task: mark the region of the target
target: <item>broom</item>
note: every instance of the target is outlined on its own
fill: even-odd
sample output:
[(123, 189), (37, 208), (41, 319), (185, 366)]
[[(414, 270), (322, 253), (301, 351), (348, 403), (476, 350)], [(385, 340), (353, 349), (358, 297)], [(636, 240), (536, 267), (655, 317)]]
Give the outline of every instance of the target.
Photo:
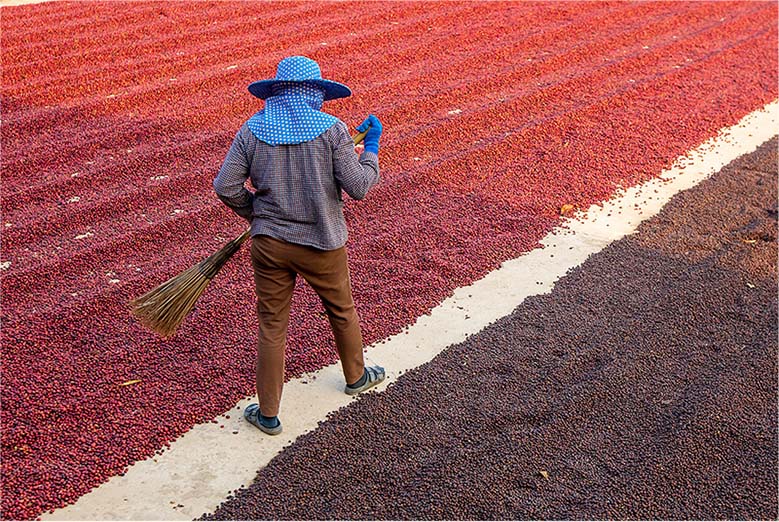
[[(172, 336), (192, 309), (210, 282), (227, 262), (250, 236), (250, 227), (239, 236), (224, 245), (221, 249), (195, 265), (170, 279), (156, 288), (130, 302), (131, 311), (143, 325), (165, 338)], [(367, 130), (352, 137), (355, 144), (361, 143), (367, 133)]]

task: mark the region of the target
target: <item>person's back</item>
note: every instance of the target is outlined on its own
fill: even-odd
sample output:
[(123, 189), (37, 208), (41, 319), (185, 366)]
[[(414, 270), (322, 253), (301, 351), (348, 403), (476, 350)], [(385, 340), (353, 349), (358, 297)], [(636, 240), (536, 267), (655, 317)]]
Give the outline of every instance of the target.
[(348, 236), (342, 211), (343, 203), (342, 190), (354, 199), (363, 199), (369, 189), (379, 181), (378, 155), (369, 151), (356, 162), (353, 142), (344, 123), (338, 120), (334, 125), (312, 140), (297, 144), (270, 145), (258, 139), (245, 123), (239, 130), (215, 183), (215, 189), (218, 194), (230, 194), (230, 188), (243, 180), (247, 168), (255, 192), (252, 205), (252, 236), (264, 234), (298, 244), (308, 245), (324, 250), (330, 250), (344, 246)]
[[(239, 215), (251, 222), (251, 250), (260, 327), (257, 355), (256, 382), (259, 404), (250, 404), (243, 413), (246, 419), (267, 434), (281, 433), (281, 424), (277, 416), (283, 387), (285, 345), (291, 298), (297, 275), (302, 276), (320, 296), (330, 321), (346, 381), (345, 394), (357, 394), (383, 381), (386, 373), (382, 367), (365, 367), (359, 321), (352, 297), (345, 244), (348, 236), (344, 217), (342, 191), (360, 200), (379, 180), (378, 149), (383, 126), (372, 114), (357, 129), (366, 133), (364, 151), (358, 159), (347, 126), (336, 118), (319, 110), (324, 100), (348, 96), (352, 93), (345, 85), (322, 79), (318, 64), (305, 57), (291, 57), (280, 62), (275, 79), (255, 82), (248, 87), (251, 93), (267, 102), (265, 108), (254, 115), (239, 129), (213, 185), (218, 197)], [(255, 193), (244, 187), (250, 177)]]

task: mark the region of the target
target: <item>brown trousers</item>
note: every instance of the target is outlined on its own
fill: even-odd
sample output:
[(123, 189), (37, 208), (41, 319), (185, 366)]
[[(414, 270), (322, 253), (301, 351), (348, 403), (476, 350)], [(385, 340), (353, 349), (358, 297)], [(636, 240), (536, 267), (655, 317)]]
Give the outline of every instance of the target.
[(364, 370), (362, 338), (358, 317), (352, 297), (346, 251), (344, 247), (336, 250), (326, 251), (285, 242), (268, 236), (260, 235), (252, 238), (251, 253), (253, 266), (259, 323), (258, 346), (256, 364), (256, 385), (261, 413), (266, 416), (274, 416), (278, 414), (284, 379), (284, 360), (290, 304), (297, 274), (301, 275), (318, 294), (326, 310), (334, 336), (344, 375), (347, 383), (353, 383), (362, 377)]

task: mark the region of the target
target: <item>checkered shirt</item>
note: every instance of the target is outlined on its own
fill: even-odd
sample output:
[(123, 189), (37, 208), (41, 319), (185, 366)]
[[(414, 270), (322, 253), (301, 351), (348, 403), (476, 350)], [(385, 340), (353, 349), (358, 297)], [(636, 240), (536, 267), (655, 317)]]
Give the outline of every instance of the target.
[[(338, 249), (346, 243), (348, 235), (343, 212), (342, 190), (355, 200), (363, 199), (367, 193), (379, 180), (378, 156), (371, 152), (363, 152), (359, 157), (355, 154), (353, 141), (345, 124), (339, 121), (313, 140), (299, 144), (271, 146), (257, 139), (245, 124), (238, 131), (213, 185), (218, 197), (239, 215), (251, 222), (251, 235), (266, 235), (292, 243), (310, 246), (323, 250)], [(254, 194), (245, 188), (246, 178), (251, 178), (252, 186), (257, 190)]]

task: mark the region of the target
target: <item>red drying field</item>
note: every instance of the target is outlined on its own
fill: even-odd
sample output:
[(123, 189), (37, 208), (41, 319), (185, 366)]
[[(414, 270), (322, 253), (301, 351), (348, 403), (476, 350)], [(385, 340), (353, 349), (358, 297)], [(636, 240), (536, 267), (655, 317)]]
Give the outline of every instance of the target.
[[(137, 460), (149, 457), (197, 423), (206, 421), (253, 392), (253, 364), (256, 333), (249, 259), (245, 248), (219, 275), (176, 337), (164, 342), (140, 327), (130, 316), (126, 302), (211, 253), (245, 226), (212, 195), (211, 184), (237, 127), (262, 105), (245, 91), (249, 81), (274, 76), (276, 63), (285, 56), (302, 53), (319, 61), (325, 77), (350, 84), (356, 95), (327, 105), (329, 111), (355, 126), (371, 111), (383, 119), (385, 133), (380, 154), (383, 181), (363, 203), (347, 203), (353, 284), (367, 343), (395, 334), (458, 288), (533, 247), (557, 223), (562, 203), (582, 208), (609, 197), (616, 189), (655, 177), (671, 160), (777, 97), (777, 7), (775, 3), (398, 3), (278, 4), (97, 2), (42, 4), (2, 9), (2, 213), (2, 429), (3, 518), (27, 519), (72, 501)], [(289, 339), (288, 378), (337, 360), (325, 317), (315, 296), (302, 285), (295, 294)]]

